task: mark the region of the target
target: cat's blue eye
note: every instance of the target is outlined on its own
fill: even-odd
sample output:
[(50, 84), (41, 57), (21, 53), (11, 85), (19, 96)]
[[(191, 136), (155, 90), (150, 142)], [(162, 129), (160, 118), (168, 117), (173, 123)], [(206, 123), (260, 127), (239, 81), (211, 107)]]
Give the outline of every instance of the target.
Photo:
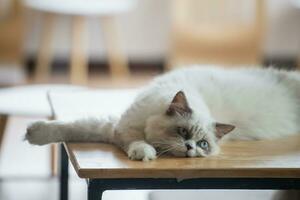
[(188, 139), (189, 133), (187, 129), (182, 127), (178, 127), (177, 129), (177, 133), (185, 139)]
[(209, 144), (206, 140), (202, 139), (204, 140), (201, 140), (197, 142), (197, 146), (198, 146), (203, 149), (206, 150), (209, 148)]

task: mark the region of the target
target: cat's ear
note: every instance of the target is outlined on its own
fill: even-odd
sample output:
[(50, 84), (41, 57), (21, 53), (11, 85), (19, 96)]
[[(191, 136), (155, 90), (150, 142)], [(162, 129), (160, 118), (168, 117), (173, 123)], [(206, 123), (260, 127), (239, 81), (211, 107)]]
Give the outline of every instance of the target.
[(178, 91), (180, 92), (177, 92), (168, 108), (166, 112), (167, 115), (172, 116), (176, 114), (184, 115), (191, 114), (192, 112), (191, 108), (189, 106), (185, 95), (183, 91)]
[(230, 132), (235, 128), (235, 126), (228, 124), (218, 123), (218, 121), (215, 125), (216, 131), (216, 135), (218, 139), (220, 139), (225, 135)]

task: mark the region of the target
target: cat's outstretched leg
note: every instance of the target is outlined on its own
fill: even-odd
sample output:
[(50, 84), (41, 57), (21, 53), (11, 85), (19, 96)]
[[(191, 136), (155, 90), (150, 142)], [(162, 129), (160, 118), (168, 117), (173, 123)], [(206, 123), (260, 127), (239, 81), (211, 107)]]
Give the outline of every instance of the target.
[(152, 160), (156, 158), (156, 151), (154, 147), (149, 144), (144, 140), (144, 136), (143, 131), (139, 131), (132, 129), (116, 133), (115, 126), (118, 120), (117, 118), (113, 118), (91, 118), (81, 119), (74, 121), (67, 122), (59, 121), (39, 121), (32, 124), (28, 126), (25, 138), (29, 143), (39, 145), (43, 145), (51, 143), (62, 142), (97, 142), (112, 143), (117, 145), (123, 149), (130, 159), (135, 160), (140, 160), (147, 161)]
[(28, 126), (25, 138), (28, 142), (32, 144), (41, 145), (58, 142), (95, 142), (114, 143), (114, 127), (118, 120), (117, 118), (109, 117), (107, 118), (86, 118), (68, 122), (58, 121), (39, 121), (32, 124)]

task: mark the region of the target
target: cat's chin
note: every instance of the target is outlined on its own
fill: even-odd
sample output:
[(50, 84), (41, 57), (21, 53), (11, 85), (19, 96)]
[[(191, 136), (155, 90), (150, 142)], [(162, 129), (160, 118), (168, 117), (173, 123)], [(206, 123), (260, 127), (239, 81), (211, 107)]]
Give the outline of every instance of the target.
[(199, 154), (201, 153), (196, 153), (195, 151), (181, 152), (177, 151), (179, 152), (170, 152), (169, 155), (176, 157), (186, 157), (190, 158), (199, 157), (207, 157), (217, 155), (219, 154), (220, 150), (221, 149), (217, 148), (215, 149), (207, 154), (208, 153)]

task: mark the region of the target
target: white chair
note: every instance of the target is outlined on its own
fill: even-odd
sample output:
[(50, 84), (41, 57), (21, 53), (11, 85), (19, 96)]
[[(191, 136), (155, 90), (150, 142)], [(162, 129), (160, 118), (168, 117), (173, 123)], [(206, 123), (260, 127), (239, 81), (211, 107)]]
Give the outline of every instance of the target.
[(36, 80), (44, 80), (48, 77), (50, 69), (51, 53), (51, 45), (53, 34), (54, 17), (59, 14), (70, 15), (73, 21), (72, 34), (71, 60), (70, 75), (71, 83), (85, 84), (87, 80), (88, 74), (87, 64), (88, 64), (87, 54), (83, 45), (84, 27), (85, 29), (84, 18), (86, 16), (97, 16), (101, 17), (102, 27), (104, 34), (108, 57), (108, 61), (110, 68), (113, 77), (126, 76), (129, 72), (127, 59), (120, 47), (118, 33), (115, 28), (114, 17), (118, 14), (126, 12), (134, 7), (136, 0), (91, 0), (87, 1), (83, 0), (25, 0), (25, 6), (27, 7), (44, 13), (43, 19), (44, 17), (41, 39), (39, 45), (37, 60), (37, 66), (35, 74)]
[[(13, 87), (4, 89), (0, 89), (0, 148), (4, 135), (5, 129), (9, 116), (14, 116), (37, 117), (41, 117), (50, 119), (53, 118), (53, 114), (47, 98), (47, 93), (52, 92), (59, 92), (63, 93), (69, 91), (80, 91), (86, 89), (83, 87), (67, 85), (35, 85), (33, 86), (25, 86)], [(56, 174), (56, 146), (52, 145), (51, 148), (51, 171), (52, 175)]]

